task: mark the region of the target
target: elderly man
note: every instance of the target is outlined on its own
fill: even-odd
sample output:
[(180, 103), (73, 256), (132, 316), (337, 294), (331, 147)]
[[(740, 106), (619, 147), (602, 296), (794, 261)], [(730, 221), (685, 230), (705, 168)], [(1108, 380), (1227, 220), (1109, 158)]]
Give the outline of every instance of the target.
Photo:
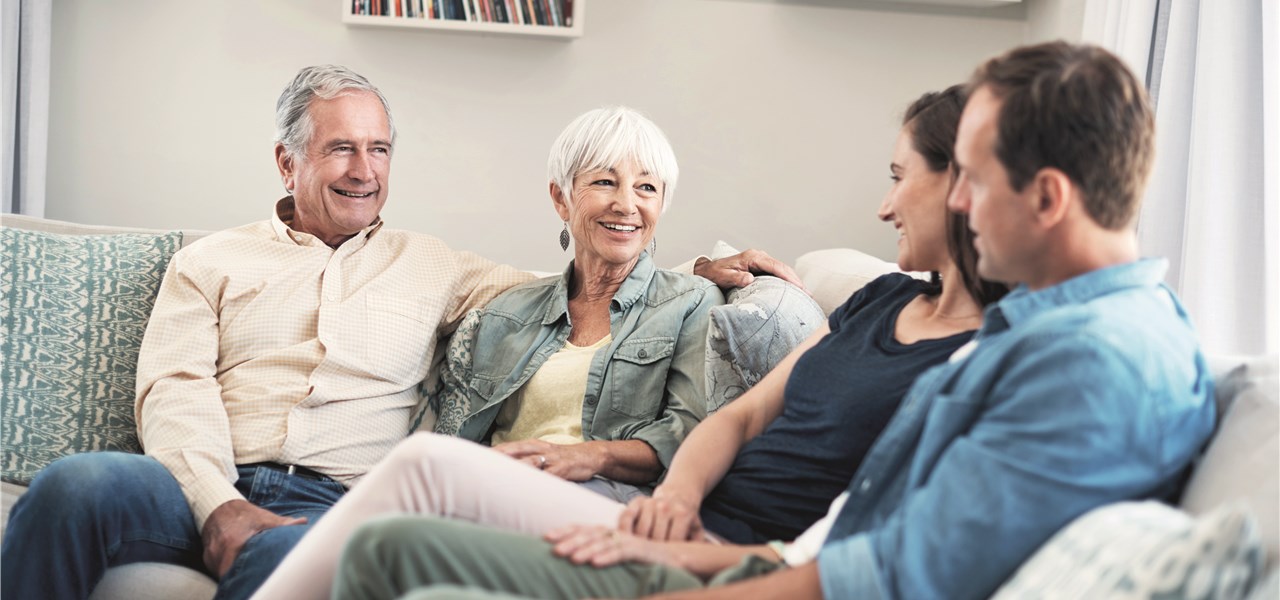
[[(775, 554), (763, 547), (750, 547), (754, 562), (719, 575), (720, 581), (773, 571), (738, 583), (703, 590), (697, 577), (727, 548), (687, 542), (658, 543), (609, 532), (556, 533), (554, 550), (583, 565), (553, 557), (546, 543), (454, 522), (393, 519), (369, 525), (348, 544), (337, 587), (339, 597), (396, 598), (414, 586), (462, 586), (535, 596), (566, 590), (593, 597), (696, 588), (671, 598), (986, 598), (1052, 533), (1090, 509), (1118, 500), (1170, 496), (1214, 425), (1211, 383), (1192, 328), (1174, 294), (1161, 283), (1165, 261), (1139, 259), (1133, 225), (1152, 158), (1153, 118), (1144, 90), (1116, 57), (1096, 47), (1055, 43), (1021, 48), (987, 62), (973, 75), (955, 149), (960, 175), (949, 206), (970, 216), (982, 277), (1021, 285), (986, 311), (979, 333), (948, 362), (922, 374), (828, 516)], [(456, 597), (460, 590), (439, 588), (416, 597)], [(780, 557), (793, 568), (777, 569)], [(604, 568), (623, 559), (633, 564)]]
[[(242, 598), (251, 594), (317, 518), (406, 434), (439, 338), (450, 333), (464, 314), (531, 276), (464, 252), (456, 252), (430, 236), (385, 228), (379, 214), (386, 200), (395, 131), (386, 98), (362, 76), (337, 66), (303, 68), (277, 103), (276, 161), (289, 196), (276, 203), (272, 219), (211, 235), (173, 257), (151, 317), (139, 358), (136, 414), (146, 456), (105, 452), (68, 457), (45, 468), (13, 510), (2, 552), (4, 598), (85, 598), (110, 566), (158, 560), (206, 570), (219, 580), (219, 597)], [(753, 267), (795, 276), (767, 256), (753, 254), (701, 265), (698, 270), (725, 286), (749, 279)]]

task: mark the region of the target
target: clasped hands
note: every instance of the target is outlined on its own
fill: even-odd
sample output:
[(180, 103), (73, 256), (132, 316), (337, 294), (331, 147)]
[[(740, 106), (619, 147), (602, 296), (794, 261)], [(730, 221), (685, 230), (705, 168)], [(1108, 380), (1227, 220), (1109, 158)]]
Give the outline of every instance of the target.
[(571, 525), (554, 529), (544, 535), (544, 539), (553, 544), (553, 553), (577, 564), (589, 564), (596, 567), (605, 567), (629, 561), (678, 566), (678, 557), (665, 542), (701, 541), (706, 540), (698, 513), (698, 507), (678, 496), (663, 494), (660, 489), (653, 497), (643, 497), (633, 500), (621, 514), (617, 528), (599, 525)]

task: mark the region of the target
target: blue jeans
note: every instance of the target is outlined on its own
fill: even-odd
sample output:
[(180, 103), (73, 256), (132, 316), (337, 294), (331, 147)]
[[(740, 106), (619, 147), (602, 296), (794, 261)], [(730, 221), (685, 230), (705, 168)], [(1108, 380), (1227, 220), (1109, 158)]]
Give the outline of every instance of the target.
[[(176, 480), (160, 463), (147, 456), (112, 452), (78, 454), (55, 461), (40, 472), (12, 510), (0, 553), (0, 596), (10, 598), (86, 599), (109, 567), (138, 562), (159, 562), (175, 564), (208, 573), (203, 564), (203, 543), (188, 504)], [(305, 478), (262, 467), (240, 467), (236, 487), (251, 503), (283, 516), (307, 516), (309, 524), (268, 529), (249, 539), (218, 587), (217, 598), (249, 598), (302, 536), (346, 491), (338, 482)]]

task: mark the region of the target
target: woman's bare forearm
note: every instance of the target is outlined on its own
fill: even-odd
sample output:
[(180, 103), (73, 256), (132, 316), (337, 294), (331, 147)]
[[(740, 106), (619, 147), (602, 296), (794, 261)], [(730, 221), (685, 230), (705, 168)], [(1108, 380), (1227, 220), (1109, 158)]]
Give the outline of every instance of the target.
[(829, 328), (825, 324), (800, 344), (757, 384), (736, 400), (705, 420), (695, 428), (676, 452), (666, 478), (660, 489), (691, 502), (698, 504), (723, 477), (746, 442), (760, 434), (783, 411), (785, 385), (798, 358), (828, 332)]
[(772, 561), (780, 560), (776, 552), (764, 545), (750, 545), (719, 544), (704, 542), (664, 542), (676, 565), (706, 581), (723, 570), (736, 565), (746, 557), (753, 554)]
[(810, 563), (799, 567), (777, 571), (773, 573), (723, 586), (663, 594), (649, 597), (654, 600), (740, 600), (746, 598), (754, 600), (820, 600), (823, 596), (817, 563)]

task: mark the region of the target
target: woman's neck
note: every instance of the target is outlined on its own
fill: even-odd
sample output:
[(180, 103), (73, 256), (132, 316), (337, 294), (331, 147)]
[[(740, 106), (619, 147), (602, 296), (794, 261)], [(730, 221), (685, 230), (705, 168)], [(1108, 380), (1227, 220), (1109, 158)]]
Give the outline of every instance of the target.
[(928, 318), (940, 321), (957, 322), (971, 320), (980, 325), (983, 308), (973, 297), (965, 286), (963, 279), (957, 266), (953, 263), (949, 263), (940, 273), (942, 286), (941, 292), (935, 298)]
[(610, 301), (634, 268), (639, 257), (624, 265), (611, 264), (589, 257), (575, 257), (573, 277), (569, 291), (569, 297), (571, 301), (587, 302)]

